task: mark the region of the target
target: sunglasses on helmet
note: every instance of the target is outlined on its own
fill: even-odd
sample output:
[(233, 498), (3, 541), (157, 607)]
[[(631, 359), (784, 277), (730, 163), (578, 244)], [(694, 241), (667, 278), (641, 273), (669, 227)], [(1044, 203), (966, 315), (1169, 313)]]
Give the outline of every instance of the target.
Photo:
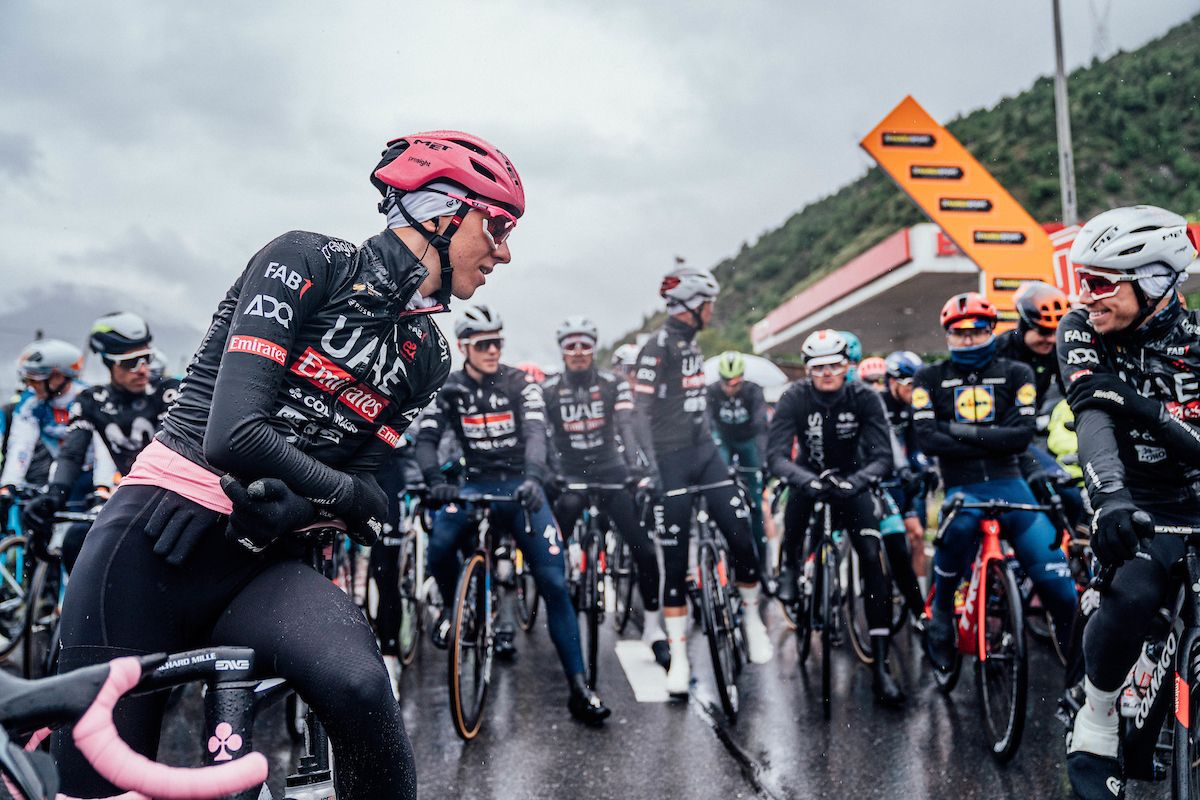
[(506, 210), (498, 206), (479, 200), (447, 192), (437, 192), (446, 196), (460, 201), (483, 214), (484, 218), (483, 226), (485, 234), (493, 250), (498, 250), (505, 242), (517, 223), (516, 217)]
[(1086, 268), (1078, 267), (1076, 271), (1081, 290), (1089, 293), (1095, 299), (1100, 300), (1114, 296), (1119, 291), (1120, 283), (1136, 281), (1138, 276), (1131, 274), (1107, 273), (1100, 273), (1092, 271)]

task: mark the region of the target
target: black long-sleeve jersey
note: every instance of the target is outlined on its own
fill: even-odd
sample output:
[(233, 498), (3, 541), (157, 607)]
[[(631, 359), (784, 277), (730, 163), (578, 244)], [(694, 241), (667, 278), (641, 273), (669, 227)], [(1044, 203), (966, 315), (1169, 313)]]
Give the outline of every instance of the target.
[(1052, 391), (1052, 387), (1056, 387), (1059, 399), (1066, 393), (1059, 372), (1057, 358), (1054, 351), (1042, 356), (1029, 349), (1024, 342), (1023, 333), (1018, 329), (1013, 329), (997, 336), (996, 356), (1002, 358), (1027, 364), (1033, 370), (1035, 387), (1037, 392), (1036, 408), (1041, 411), (1044, 403)]
[(707, 420), (703, 354), (695, 340), (696, 329), (674, 318), (669, 318), (661, 329), (646, 342), (638, 356), (635, 378), (635, 422), (639, 430), (639, 440), (652, 449), (647, 455), (654, 463), (659, 456), (712, 442)]
[(756, 438), (761, 453), (765, 454), (767, 445), (768, 411), (762, 388), (754, 382), (744, 380), (738, 393), (731, 396), (726, 395), (719, 382), (708, 387), (706, 401), (710, 425), (723, 442), (740, 442)]
[(928, 462), (920, 447), (912, 421), (913, 410), (910, 403), (906, 403), (894, 397), (889, 390), (881, 394), (893, 434), (903, 453), (909, 467), (916, 469), (926, 467)]
[[(88, 387), (82, 391), (71, 406), (69, 427), (50, 475), (50, 483), (68, 490), (83, 471), (89, 448), (96, 433), (105, 446), (118, 473), (127, 474), (137, 456), (155, 436), (170, 406), (178, 398), (180, 382), (172, 377), (149, 385), (144, 393), (131, 393), (113, 384)], [(108, 485), (113, 476), (97, 475), (97, 484)]]
[(881, 399), (877, 393), (857, 382), (849, 382), (836, 392), (818, 392), (808, 380), (801, 380), (789, 387), (780, 398), (769, 426), (768, 463), (771, 473), (794, 485), (807, 483), (826, 470), (834, 470), (844, 479), (868, 480), (887, 477), (893, 470), (891, 442), (886, 412)]
[(968, 370), (949, 360), (922, 367), (915, 376), (912, 398), (913, 424), (922, 451), (937, 458), (943, 481), (948, 487), (1021, 476), (1019, 457), (1029, 445), (1034, 434), (1037, 393), (1032, 370), (1028, 365), (996, 357), (982, 370)]
[(638, 465), (639, 447), (633, 425), (633, 396), (628, 382), (610, 372), (593, 368), (580, 373), (564, 372), (550, 377), (542, 384), (548, 427), (563, 475), (585, 478), (594, 473), (608, 473), (622, 469), (640, 472)]
[(180, 396), (167, 415), (158, 438), (170, 448), (215, 472), (230, 471), (243, 478), (276, 477), (315, 502), (333, 506), (350, 500), (354, 484), (345, 470), (368, 472), (377, 468), (421, 409), (428, 404), (450, 371), (449, 346), (428, 314), (441, 306), (418, 310), (406, 308), (428, 271), (392, 232), (385, 230), (359, 246), (315, 233), (292, 231), (274, 240), (254, 256), (221, 303), (180, 387)]
[(462, 369), (451, 374), (442, 390), (421, 420), (417, 438), (417, 457), (428, 485), (444, 481), (437, 456), (437, 448), (444, 430), (448, 428), (454, 432), (462, 448), (469, 476), (487, 478), (510, 478), (529, 477), (544, 481), (547, 471), (547, 434), (545, 424), (545, 404), (541, 387), (530, 381), (522, 370), (502, 364), (494, 375), (484, 375), (478, 383)]
[(1102, 506), (1107, 496), (1121, 489), (1128, 489), (1137, 503), (1200, 509), (1200, 319), (1197, 312), (1174, 307), (1134, 334), (1100, 336), (1091, 328), (1085, 308), (1070, 312), (1059, 325), (1057, 352), (1061, 373), (1068, 387), (1093, 375), (1113, 374), (1144, 396), (1164, 404), (1159, 424), (1150, 424), (1092, 409), (1076, 413), (1075, 425), (1084, 477), (1093, 505)]

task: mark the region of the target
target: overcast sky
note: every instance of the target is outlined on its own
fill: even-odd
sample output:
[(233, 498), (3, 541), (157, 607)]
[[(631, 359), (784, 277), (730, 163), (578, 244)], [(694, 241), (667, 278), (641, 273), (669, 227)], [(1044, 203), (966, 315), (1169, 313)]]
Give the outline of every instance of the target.
[[(622, 333), (656, 306), (655, 286), (676, 253), (708, 268), (804, 206), (862, 174), (870, 163), (856, 143), (908, 92), (941, 121), (1019, 92), (1054, 67), (1050, 1), (969, 2), (604, 2), (230, 2), (176, 3), (126, 0), (116, 4), (0, 3), (0, 216), (0, 315), (23, 305), (25, 292), (66, 282), (81, 286), (112, 286), (155, 315), (204, 327), (218, 300), (257, 249), (281, 232), (300, 227), (360, 242), (383, 227), (367, 177), (386, 139), (429, 128), (461, 128), (488, 138), (510, 155), (526, 183), (528, 212), (511, 240), (514, 262), (496, 273), (478, 296), (508, 319), (509, 359), (556, 360), (553, 327), (567, 313), (591, 314), (606, 339)], [(1110, 49), (1133, 49), (1200, 11), (1198, 0), (1064, 0), (1064, 34), (1068, 65), (1086, 64), (1096, 51), (1093, 9), (1111, 5), (1107, 25)], [(91, 319), (59, 319), (47, 308), (47, 334), (80, 341)]]

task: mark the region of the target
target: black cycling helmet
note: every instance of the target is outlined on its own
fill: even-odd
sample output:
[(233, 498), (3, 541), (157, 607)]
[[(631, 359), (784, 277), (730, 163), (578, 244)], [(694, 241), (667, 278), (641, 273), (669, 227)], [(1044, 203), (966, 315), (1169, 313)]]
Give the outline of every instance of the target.
[(152, 337), (147, 323), (139, 316), (130, 312), (112, 312), (101, 317), (95, 321), (90, 331), (89, 342), (91, 350), (105, 358), (137, 353), (150, 353)]

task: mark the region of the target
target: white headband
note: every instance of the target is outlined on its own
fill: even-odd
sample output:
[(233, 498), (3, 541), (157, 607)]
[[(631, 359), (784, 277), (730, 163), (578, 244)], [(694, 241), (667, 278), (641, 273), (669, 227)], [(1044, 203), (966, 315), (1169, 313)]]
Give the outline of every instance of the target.
[(400, 209), (400, 204), (418, 224), (437, 217), (453, 214), (462, 201), (452, 197), (448, 197), (443, 193), (463, 194), (462, 189), (448, 182), (435, 182), (422, 189), (398, 195), (398, 204), (393, 206), (388, 212), (387, 223), (388, 228), (409, 227), (410, 224)]
[[(1137, 276), (1139, 285), (1148, 297), (1155, 298), (1162, 298), (1172, 287), (1172, 283), (1175, 279), (1176, 273), (1164, 264), (1157, 263), (1139, 267), (1133, 270), (1133, 274)], [(1189, 278), (1186, 271), (1178, 275), (1178, 280), (1173, 283), (1176, 288)]]

